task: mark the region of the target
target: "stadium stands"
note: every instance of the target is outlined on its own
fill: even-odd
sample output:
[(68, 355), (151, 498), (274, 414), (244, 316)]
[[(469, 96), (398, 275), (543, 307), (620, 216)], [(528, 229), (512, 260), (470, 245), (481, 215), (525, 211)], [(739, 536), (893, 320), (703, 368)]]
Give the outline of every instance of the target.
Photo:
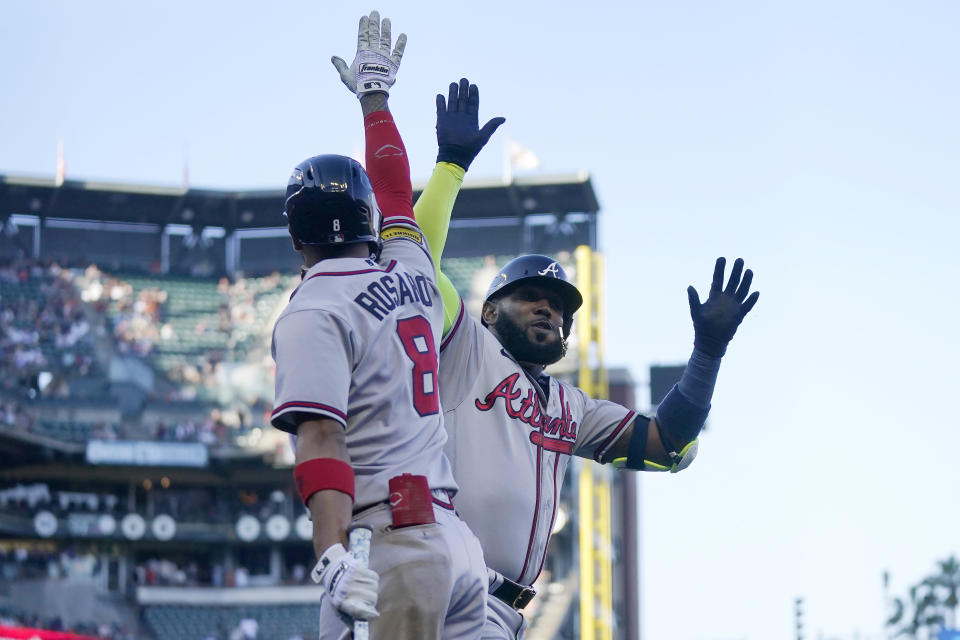
[[(0, 423), (68, 443), (83, 444), (92, 439), (109, 440), (139, 438), (220, 445), (229, 443), (250, 428), (261, 425), (272, 391), (269, 351), (272, 324), (299, 280), (296, 274), (231, 279), (199, 278), (105, 272), (95, 265), (66, 269), (56, 263), (21, 260), (0, 267), (0, 362), (3, 372)], [(149, 396), (162, 402), (160, 409), (123, 421), (119, 413), (107, 418), (92, 409), (45, 410), (43, 402), (84, 399), (107, 406), (116, 406), (106, 372), (116, 355), (141, 360), (158, 374)], [(442, 268), (476, 314), (491, 279), (510, 256), (445, 258)], [(172, 402), (197, 401), (189, 416), (172, 415)], [(244, 395), (238, 398), (232, 378), (238, 370), (245, 383)]]
[[(186, 193), (153, 193), (141, 188), (100, 190), (69, 182), (55, 187), (0, 179), (0, 195), (6, 214), (17, 213), (17, 236), (0, 236), (0, 311), (0, 451), (4, 457), (0, 479), (0, 624), (71, 629), (102, 638), (184, 638), (233, 640), (243, 621), (257, 621), (259, 639), (316, 638), (315, 590), (304, 574), (314, 560), (308, 521), (291, 488), (287, 437), (267, 427), (273, 384), (269, 349), (272, 324), (299, 280), (294, 256), (283, 233), (259, 240), (255, 232), (276, 223), (280, 194), (247, 194), (191, 190)], [(555, 253), (573, 248), (573, 238), (593, 238), (597, 204), (588, 179), (566, 184), (497, 185), (464, 189), (456, 208), (460, 224), (451, 229), (443, 268), (474, 314), (498, 268), (517, 252)], [(178, 465), (177, 456), (104, 462), (106, 454), (88, 458), (87, 443), (93, 440), (112, 456), (126, 446), (155, 455), (183, 449), (210, 453), (204, 466)], [(547, 213), (588, 212), (571, 235), (537, 223), (527, 224), (525, 215)], [(207, 247), (187, 243), (203, 236), (222, 226)], [(140, 596), (167, 589), (166, 600)], [(281, 274), (245, 277), (239, 272), (266, 274), (280, 268)], [(508, 255), (487, 255), (488, 247)]]
[(442, 270), (449, 278), (464, 299), (468, 299), (473, 289), (482, 286), (483, 291), (485, 292), (498, 268), (510, 260), (513, 256), (491, 256), (484, 257), (470, 257), (448, 258), (443, 259), (441, 265)]
[(122, 276), (122, 282), (129, 286), (129, 293), (110, 302), (109, 313), (118, 343), (147, 358), (156, 370), (172, 382), (184, 387), (181, 397), (211, 399), (210, 379), (221, 363), (245, 363), (248, 356), (261, 359), (267, 352), (273, 319), (296, 283), (296, 277), (285, 277), (275, 274), (267, 277), (241, 278), (232, 283), (228, 280), (164, 277)]
[(34, 426), (34, 431), (51, 437), (69, 442), (84, 443), (91, 439), (91, 434), (94, 428), (94, 424), (70, 421), (38, 421)]
[(210, 637), (227, 639), (245, 618), (257, 621), (259, 629), (258, 637), (280, 640), (315, 637), (319, 611), (319, 605), (269, 605), (259, 606), (249, 605), (227, 606), (152, 605), (145, 608), (144, 617), (156, 640), (181, 640), (185, 638), (195, 638), (200, 640)]
[(0, 385), (5, 390), (34, 397), (43, 390), (61, 397), (69, 395), (69, 378), (94, 375), (97, 369), (93, 351), (93, 328), (90, 316), (73, 285), (73, 273), (55, 263), (45, 264), (34, 261), (17, 261), (0, 267), (0, 374)]
[(114, 623), (97, 623), (89, 620), (81, 621), (71, 624), (65, 624), (63, 620), (56, 616), (43, 616), (9, 607), (0, 607), (0, 635), (6, 635), (3, 629), (7, 629), (11, 634), (26, 629), (40, 629), (45, 630), (28, 635), (12, 635), (18, 638), (38, 638), (45, 637), (68, 638), (72, 640), (81, 640), (97, 638), (99, 640), (134, 640), (137, 636), (131, 629), (122, 627)]

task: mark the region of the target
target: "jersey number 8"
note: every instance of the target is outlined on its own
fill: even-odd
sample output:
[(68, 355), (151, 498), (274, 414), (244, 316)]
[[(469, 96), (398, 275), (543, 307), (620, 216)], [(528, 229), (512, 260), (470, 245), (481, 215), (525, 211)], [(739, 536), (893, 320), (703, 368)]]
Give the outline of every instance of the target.
[(438, 360), (430, 323), (422, 316), (415, 316), (397, 321), (397, 332), (407, 356), (413, 363), (412, 375), (413, 381), (413, 405), (420, 417), (439, 413), (439, 398), (436, 387)]

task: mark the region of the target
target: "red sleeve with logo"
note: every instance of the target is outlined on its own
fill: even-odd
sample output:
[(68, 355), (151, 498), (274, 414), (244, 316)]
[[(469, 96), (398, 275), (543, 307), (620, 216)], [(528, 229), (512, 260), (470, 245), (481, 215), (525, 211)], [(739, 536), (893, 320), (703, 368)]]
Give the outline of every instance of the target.
[(409, 163), (405, 148), (391, 114), (387, 111), (377, 111), (366, 116), (364, 120), (366, 149), (365, 154), (367, 172), (371, 180), (377, 202), (385, 218), (400, 216), (414, 220), (412, 201), (412, 188)]

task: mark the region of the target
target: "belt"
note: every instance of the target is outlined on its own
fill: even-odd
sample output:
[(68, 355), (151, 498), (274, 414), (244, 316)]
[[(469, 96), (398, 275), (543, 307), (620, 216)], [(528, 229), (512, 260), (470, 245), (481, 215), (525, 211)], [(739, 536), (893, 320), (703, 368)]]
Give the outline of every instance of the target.
[[(450, 491), (443, 489), (431, 489), (432, 499), (433, 504), (449, 511), (455, 511), (453, 503), (453, 497)], [(352, 509), (352, 516), (356, 517), (376, 507), (390, 504), (389, 498), (373, 503), (369, 503), (363, 506)]]
[(496, 574), (500, 584), (494, 588), (492, 584), (489, 593), (516, 610), (520, 610), (526, 607), (537, 593), (533, 588), (519, 584), (508, 579), (499, 574)]

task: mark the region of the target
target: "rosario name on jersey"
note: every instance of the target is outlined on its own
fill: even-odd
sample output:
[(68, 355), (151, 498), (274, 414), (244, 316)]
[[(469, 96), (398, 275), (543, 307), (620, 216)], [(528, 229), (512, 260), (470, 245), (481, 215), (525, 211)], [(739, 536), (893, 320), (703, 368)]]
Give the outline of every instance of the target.
[(633, 411), (612, 402), (591, 398), (578, 388), (550, 376), (548, 396), (478, 320), (466, 314), (461, 301), (458, 318), (441, 345), (440, 370), (440, 392), (448, 438), (446, 451), (461, 486), (456, 503), (458, 512), (480, 540), (488, 567), (521, 584), (532, 584), (541, 571), (556, 514), (560, 486), (571, 455), (600, 460), (636, 416)]
[(380, 260), (353, 258), (325, 259), (308, 270), (278, 319), (273, 331), (273, 355), (277, 365), (272, 425), (296, 435), (296, 413), (332, 419), (344, 425), (347, 448), (356, 477), (355, 502), (358, 508), (388, 499), (388, 479), (406, 472), (426, 476), (431, 488), (457, 491), (449, 463), (442, 453), (446, 438), (441, 421), (437, 383), (437, 347), (443, 320), (442, 300), (435, 283), (435, 270), (423, 236), (409, 218), (385, 218), (382, 236), (384, 242)]

